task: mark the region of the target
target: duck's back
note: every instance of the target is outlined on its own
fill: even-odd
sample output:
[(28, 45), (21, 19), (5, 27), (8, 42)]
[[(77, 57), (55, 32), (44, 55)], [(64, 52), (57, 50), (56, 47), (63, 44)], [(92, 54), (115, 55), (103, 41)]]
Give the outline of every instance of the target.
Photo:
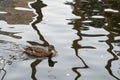
[(35, 48), (34, 46), (33, 51), (33, 56), (40, 57), (47, 57), (49, 53), (49, 52), (42, 48)]
[(48, 57), (50, 53), (44, 49), (43, 48), (35, 47), (31, 47), (23, 49), (25, 50), (25, 54), (26, 53), (29, 55), (37, 57)]

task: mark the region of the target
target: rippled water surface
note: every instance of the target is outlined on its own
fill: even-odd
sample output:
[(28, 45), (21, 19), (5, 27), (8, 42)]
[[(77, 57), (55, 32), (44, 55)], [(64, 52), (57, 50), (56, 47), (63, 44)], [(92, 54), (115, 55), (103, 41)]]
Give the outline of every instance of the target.
[[(120, 80), (120, 4), (120, 0), (53, 0), (0, 0), (0, 79), (3, 80)], [(39, 59), (25, 54), (22, 47), (31, 46), (35, 46), (46, 47), (49, 45), (54, 45), (55, 49), (57, 50), (57, 54), (51, 58)]]

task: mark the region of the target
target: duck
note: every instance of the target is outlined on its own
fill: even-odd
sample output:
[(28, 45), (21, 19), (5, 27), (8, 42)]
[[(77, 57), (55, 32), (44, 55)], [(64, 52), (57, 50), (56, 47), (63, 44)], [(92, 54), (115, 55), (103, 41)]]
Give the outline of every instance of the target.
[(53, 56), (53, 54), (57, 53), (57, 52), (54, 47), (53, 45), (49, 45), (48, 48), (48, 50), (43, 49), (45, 48), (38, 47), (34, 47), (28, 46), (23, 48), (24, 52), (25, 53), (31, 56), (38, 57), (49, 57)]

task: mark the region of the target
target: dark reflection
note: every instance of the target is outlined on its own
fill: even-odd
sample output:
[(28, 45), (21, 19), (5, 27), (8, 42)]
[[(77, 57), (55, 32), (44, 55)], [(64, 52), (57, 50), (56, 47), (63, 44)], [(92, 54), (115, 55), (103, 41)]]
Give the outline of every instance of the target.
[[(73, 0), (73, 2), (67, 2), (65, 3), (71, 5), (73, 10), (73, 14), (76, 14), (74, 15), (79, 16), (83, 19), (86, 18), (84, 19), (88, 18), (88, 19), (92, 17), (90, 16), (102, 14), (100, 13), (105, 9), (101, 8), (103, 7), (103, 3), (101, 1), (95, 0)], [(93, 9), (94, 9), (94, 10), (93, 11)]]
[(17, 39), (21, 39), (23, 37), (20, 36), (14, 35), (20, 32), (10, 32), (4, 31), (0, 29), (0, 35), (4, 35), (12, 37)]
[(43, 17), (42, 10), (41, 9), (46, 6), (48, 6), (41, 1), (42, 0), (37, 0), (37, 1), (31, 4), (32, 8), (34, 8), (36, 12), (38, 15), (37, 17), (36, 15), (36, 19), (32, 24), (33, 29), (36, 31), (39, 36), (39, 39), (43, 41), (43, 44), (37, 43), (38, 42), (29, 41), (27, 42), (33, 45), (37, 45), (44, 46), (44, 47), (49, 45), (49, 44), (44, 38), (40, 31), (38, 29), (36, 25), (36, 24), (41, 22)]
[[(118, 57), (119, 53), (117, 52), (119, 51), (115, 51), (118, 53), (117, 55), (113, 52), (113, 48), (114, 48), (112, 44), (113, 43), (117, 44), (118, 46), (120, 42), (119, 38), (118, 40), (113, 39), (117, 36), (120, 36), (120, 14), (119, 10), (120, 12), (120, 7), (119, 5), (120, 1), (118, 0), (73, 0), (73, 2), (66, 2), (66, 4), (71, 5), (73, 11), (72, 12), (74, 15), (79, 16), (82, 18), (80, 19), (71, 20), (71, 23), (68, 24), (74, 25), (74, 27), (73, 29), (77, 31), (77, 36), (79, 36), (79, 39), (74, 40), (72, 46), (72, 48), (74, 48), (76, 55), (84, 64), (84, 67), (82, 67), (83, 68), (88, 68), (87, 64), (83, 61), (83, 60), (78, 54), (78, 49), (83, 48), (87, 48), (94, 49), (94, 47), (90, 46), (83, 46), (78, 43), (78, 42), (82, 40), (82, 37), (95, 37), (106, 36), (108, 37), (108, 41), (107, 39), (106, 42), (109, 46), (110, 47), (106, 50), (114, 57), (110, 59), (109, 58), (107, 65), (105, 66), (111, 76), (112, 76), (118, 80), (119, 80), (119, 78), (115, 76), (115, 75), (111, 69), (112, 65), (112, 62), (117, 60), (119, 59)], [(110, 33), (108, 35), (102, 34), (84, 34), (80, 32), (83, 30), (88, 30), (90, 29), (83, 26), (87, 26), (85, 25), (97, 28), (101, 28), (105, 29), (105, 30)], [(71, 69), (77, 74), (77, 78), (76, 76), (75, 80), (79, 80), (77, 79), (82, 75), (76, 70), (80, 69), (81, 67), (74, 67), (74, 68)], [(106, 9), (108, 8), (112, 9), (117, 10), (116, 12), (112, 11), (105, 11), (105, 9)], [(104, 25), (108, 24), (107, 25), (107, 26)]]
[[(105, 67), (108, 71), (110, 75), (117, 79), (118, 80), (120, 80), (120, 78), (117, 77), (113, 72), (111, 68), (113, 66), (115, 66), (111, 64), (113, 63), (111, 62), (116, 61), (120, 58), (118, 58), (118, 53), (119, 51), (116, 52), (116, 51), (113, 52), (114, 47), (113, 47), (112, 43), (119, 44), (120, 42), (119, 40), (115, 40), (115, 37), (120, 36), (120, 29), (119, 25), (120, 27), (119, 21), (120, 23), (120, 15), (119, 11), (120, 7), (119, 5), (120, 1), (116, 0), (112, 0), (114, 1), (104, 1), (107, 8), (109, 8), (118, 10), (118, 12), (111, 12), (113, 11), (104, 12), (104, 15), (108, 24), (108, 25), (103, 28), (110, 33), (107, 35), (108, 39), (107, 41), (106, 39), (106, 42), (109, 46), (110, 47), (106, 50), (114, 57), (110, 59), (109, 58), (107, 65)], [(117, 52), (117, 56), (116, 54)]]
[[(114, 43), (114, 45), (120, 47), (120, 40), (116, 40), (112, 43)], [(120, 57), (120, 50), (114, 50), (114, 51), (117, 55), (118, 56)]]
[[(95, 47), (89, 46), (83, 46), (78, 43), (80, 41), (81, 41), (83, 36), (90, 36), (88, 37), (93, 36), (98, 36), (96, 37), (101, 36), (105, 36), (103, 35), (94, 35), (86, 34), (82, 34), (81, 31), (88, 30), (89, 30), (89, 28), (84, 26), (87, 24), (83, 24), (82, 21), (85, 20), (87, 19), (85, 19), (86, 15), (85, 11), (81, 11), (83, 10), (81, 9), (86, 10), (84, 9), (83, 8), (82, 6), (84, 5), (80, 4), (82, 2), (79, 0), (74, 0), (74, 2), (73, 3), (69, 2), (65, 3), (71, 5), (73, 10), (73, 14), (77, 16), (80, 16), (82, 18), (80, 19), (75, 19), (71, 20), (71, 23), (70, 21), (69, 25), (73, 25), (73, 29), (77, 31), (77, 35), (79, 38), (74, 40), (72, 46), (72, 47), (75, 51), (76, 58), (77, 56), (79, 60), (80, 58), (80, 62), (81, 60), (84, 65), (83, 67), (73, 67), (72, 69), (77, 75), (75, 78), (75, 80), (78, 80), (79, 79), (81, 75), (79, 71), (76, 70), (80, 69), (84, 69), (89, 68), (88, 66), (83, 59), (79, 56), (78, 51), (78, 50), (83, 48), (90, 49), (95, 49)], [(83, 1), (83, 3), (87, 3), (85, 2)], [(87, 15), (89, 14), (88, 12)]]
[(32, 70), (32, 74), (31, 75), (32, 80), (37, 80), (35, 76), (36, 74), (36, 66), (42, 61), (38, 59), (36, 59), (31, 65)]
[[(89, 30), (89, 28), (84, 26), (84, 25), (82, 25), (82, 23), (81, 23), (81, 19), (74, 19), (74, 20), (72, 20), (72, 22), (69, 23), (69, 25), (73, 25), (73, 28), (72, 29), (77, 31), (77, 35), (80, 38), (73, 41), (73, 45), (72, 46), (73, 46), (72, 48), (77, 48), (77, 49), (86, 48), (89, 49), (90, 47), (91, 49), (95, 49), (95, 47), (92, 47), (92, 46), (82, 46), (82, 45), (80, 45), (78, 42), (82, 40), (82, 37), (86, 35), (86, 36), (95, 36), (95, 35), (87, 35), (87, 34), (82, 34), (81, 31)], [(97, 36), (97, 35), (96, 36)]]
[(115, 35), (112, 33), (111, 32), (108, 36), (108, 40), (106, 40), (106, 42), (109, 46), (110, 47), (106, 50), (114, 57), (110, 59), (109, 58), (107, 65), (105, 67), (108, 71), (110, 75), (117, 79), (118, 80), (120, 79), (114, 75), (111, 69), (112, 63), (114, 61), (119, 59), (115, 54), (113, 51), (113, 45), (111, 44), (114, 40)]
[(77, 31), (77, 35), (79, 38), (73, 41), (72, 47), (75, 51), (76, 58), (77, 56), (79, 60), (80, 58), (80, 62), (81, 60), (84, 65), (83, 67), (73, 67), (72, 69), (77, 75), (75, 79), (76, 80), (78, 80), (79, 79), (81, 75), (79, 71), (76, 70), (80, 69), (84, 69), (89, 67), (88, 66), (83, 59), (79, 56), (78, 51), (79, 49), (83, 48), (90, 49), (88, 48), (94, 49), (94, 47), (90, 46), (83, 46), (78, 43), (78, 42), (82, 40), (81, 30), (88, 30), (88, 28), (83, 26), (82, 27), (81, 19), (74, 19), (76, 20), (71, 20), (71, 23), (70, 21), (69, 25), (73, 25), (73, 29)]
[(105, 4), (105, 8), (110, 8), (120, 10), (120, 4), (119, 6), (120, 2), (119, 0), (102, 0)]
[[(74, 11), (72, 11), (74, 15), (82, 17), (80, 18), (82, 19), (77, 19), (71, 20), (71, 24), (70, 22), (69, 25), (73, 25), (73, 29), (77, 31), (77, 35), (79, 38), (73, 41), (72, 47), (75, 51), (76, 58), (77, 56), (79, 60), (80, 59), (84, 65), (83, 67), (73, 67), (72, 69), (77, 75), (75, 79), (76, 80), (78, 80), (79, 79), (81, 75), (80, 72), (76, 71), (79, 69), (83, 69), (88, 68), (88, 66), (83, 59), (79, 56), (78, 51), (78, 50), (83, 48), (90, 49), (95, 49), (95, 47), (89, 46), (83, 46), (78, 43), (78, 42), (82, 40), (82, 36), (86, 36), (90, 37), (90, 36), (94, 37), (97, 36), (95, 37), (101, 36), (105, 36), (103, 35), (97, 35), (83, 34), (81, 33), (82, 29), (84, 31), (85, 30), (89, 30), (89, 28), (87, 27), (85, 27), (85, 25), (89, 25), (87, 24), (83, 24), (82, 21), (85, 20), (89, 20), (91, 14), (92, 15), (93, 15), (91, 11), (92, 11), (92, 8), (90, 6), (94, 5), (91, 3), (93, 2), (89, 3), (89, 1), (86, 1), (74, 0), (73, 3), (69, 2), (65, 3), (71, 5), (73, 10)], [(87, 9), (88, 7), (89, 9), (90, 10)], [(88, 16), (88, 18), (85, 17)], [(86, 11), (87, 10), (89, 11)], [(90, 22), (89, 24), (90, 25)]]
[[(104, 11), (104, 6), (103, 2), (96, 0), (75, 0), (72, 2), (66, 2), (66, 4), (71, 5), (73, 10), (74, 11), (72, 11), (74, 15), (79, 16), (75, 13), (81, 14), (79, 15), (81, 18), (81, 23), (84, 23), (81, 25), (91, 26), (97, 28), (102, 28), (104, 25), (106, 21), (104, 17), (100, 15), (102, 15)], [(92, 37), (99, 36), (106, 36), (102, 34), (103, 35), (99, 34), (101, 35), (97, 35), (93, 34), (95, 35), (85, 34), (87, 35), (84, 34), (82, 35), (88, 36), (86, 35), (90, 36), (94, 36)], [(93, 16), (98, 16), (96, 17)]]
[[(40, 59), (36, 59), (35, 61), (31, 63), (32, 72), (31, 76), (32, 80), (37, 80), (36, 75), (35, 77), (36, 74), (36, 70), (37, 72), (36, 67), (42, 60)], [(50, 67), (54, 67), (54, 65), (56, 62), (57, 61), (52, 61), (51, 57), (52, 59), (52, 57), (51, 55), (48, 59), (48, 63)]]
[(75, 51), (76, 58), (77, 56), (79, 60), (83, 62), (82, 63), (85, 65), (82, 67), (73, 67), (72, 69), (77, 75), (75, 79), (76, 80), (78, 80), (79, 79), (81, 75), (79, 71), (76, 70), (80, 69), (84, 69), (89, 67), (88, 66), (83, 59), (79, 56), (78, 51), (78, 50), (83, 48), (90, 49), (94, 49), (94, 47), (90, 46), (83, 46), (78, 43), (78, 42), (82, 40), (81, 30), (89, 30), (85, 28), (87, 27), (82, 26), (81, 21), (80, 19), (74, 19), (76, 20), (72, 20), (69, 24), (69, 25), (73, 25), (73, 29), (77, 31), (77, 35), (79, 38), (73, 41), (72, 47)]
[(80, 2), (82, 1), (78, 0), (74, 0), (73, 2), (66, 2), (65, 4), (71, 5), (72, 9), (73, 9), (72, 13), (77, 16), (79, 16), (84, 19), (85, 17), (82, 13), (82, 12), (80, 8)]
[(33, 3), (32, 2), (31, 7), (35, 9), (35, 10), (38, 15), (36, 18), (36, 19), (32, 24), (34, 27), (37, 23), (41, 22), (43, 17), (42, 10), (41, 11), (42, 8), (48, 6), (45, 4), (40, 0), (35, 0), (37, 1)]
[(55, 63), (57, 63), (57, 61), (53, 61), (52, 58), (52, 56), (51, 56), (49, 57), (48, 58), (48, 64), (50, 67), (54, 67)]
[(110, 28), (108, 29), (113, 32), (115, 32), (115, 33), (120, 35), (120, 13), (109, 12), (105, 12), (104, 16), (105, 16), (108, 23), (108, 26), (106, 26)]
[(109, 28), (108, 27), (109, 31), (112, 31), (120, 35), (120, 6), (119, 5), (120, 1), (118, 0), (109, 0), (111, 1), (107, 0), (108, 1), (103, 0), (106, 8), (109, 8), (114, 10), (116, 11), (105, 11), (103, 15), (103, 17), (104, 15), (108, 24), (107, 28), (108, 26)]
[[(9, 24), (30, 24), (28, 23), (32, 22), (32, 17), (34, 16), (33, 11), (31, 11), (29, 10), (30, 8), (28, 6), (28, 2), (31, 1), (35, 1), (33, 0), (26, 0), (22, 1), (22, 0), (21, 1), (17, 0), (0, 0), (0, 11), (3, 11), (7, 13), (1, 14), (0, 12), (0, 20), (4, 20)], [(22, 8), (21, 10), (17, 10), (16, 7), (22, 7)], [(27, 9), (29, 9), (27, 10), (23, 10), (23, 8)]]

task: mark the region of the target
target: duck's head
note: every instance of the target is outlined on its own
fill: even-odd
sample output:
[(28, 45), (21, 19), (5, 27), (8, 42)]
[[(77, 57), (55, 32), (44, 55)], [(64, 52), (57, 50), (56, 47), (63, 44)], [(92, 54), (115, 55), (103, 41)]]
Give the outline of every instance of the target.
[(57, 52), (54, 47), (53, 45), (49, 45), (48, 47), (48, 51), (52, 53), (52, 55), (56, 54)]

